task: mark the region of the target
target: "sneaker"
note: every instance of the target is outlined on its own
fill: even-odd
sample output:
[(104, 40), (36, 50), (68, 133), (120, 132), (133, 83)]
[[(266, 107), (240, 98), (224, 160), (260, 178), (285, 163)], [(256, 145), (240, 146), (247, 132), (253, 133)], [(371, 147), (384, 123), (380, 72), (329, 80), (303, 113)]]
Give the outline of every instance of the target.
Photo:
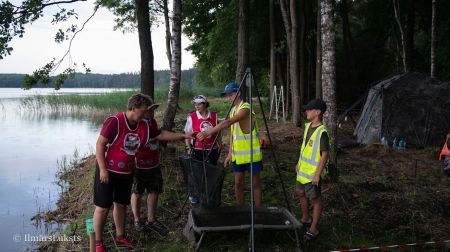
[(96, 244), (96, 250), (94, 251), (99, 252), (107, 252), (106, 247), (102, 244)]
[(143, 223), (140, 221), (135, 221), (134, 223), (134, 227), (136, 231), (140, 232), (144, 230), (144, 223)]
[(145, 229), (148, 231), (152, 231), (157, 233), (162, 236), (164, 236), (168, 234), (168, 230), (167, 229), (162, 223), (157, 220), (155, 220), (151, 222), (146, 221), (145, 225)]
[(191, 204), (199, 204), (200, 202), (199, 198), (197, 197), (199, 196), (189, 196), (189, 201), (190, 199)]
[(125, 246), (130, 248), (134, 247), (133, 246), (132, 242), (127, 238), (124, 236), (123, 236), (120, 238), (116, 236), (115, 240), (118, 246), (119, 245)]

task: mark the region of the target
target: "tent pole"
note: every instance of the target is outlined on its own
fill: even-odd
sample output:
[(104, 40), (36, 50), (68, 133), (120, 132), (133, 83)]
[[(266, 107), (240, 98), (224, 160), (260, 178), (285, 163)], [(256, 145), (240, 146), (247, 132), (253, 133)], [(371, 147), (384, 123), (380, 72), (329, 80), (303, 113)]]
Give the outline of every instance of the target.
[(250, 68), (247, 68), (246, 71), (248, 74), (246, 80), (246, 84), (249, 90), (250, 115), (250, 192), (251, 198), (250, 196), (251, 214), (251, 251), (253, 252), (255, 251), (254, 236), (254, 200), (253, 179), (253, 133), (252, 135), (253, 127), (253, 107), (252, 94), (253, 76), (252, 76)]

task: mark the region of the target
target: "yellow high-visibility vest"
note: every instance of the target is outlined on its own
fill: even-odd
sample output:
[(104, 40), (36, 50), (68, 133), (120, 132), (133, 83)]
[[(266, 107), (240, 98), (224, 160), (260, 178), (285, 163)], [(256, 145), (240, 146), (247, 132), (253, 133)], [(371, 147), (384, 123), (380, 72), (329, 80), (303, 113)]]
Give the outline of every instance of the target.
[(321, 155), (320, 150), (320, 141), (322, 134), (328, 134), (326, 127), (323, 124), (316, 128), (307, 143), (306, 142), (307, 133), (312, 123), (306, 123), (305, 128), (304, 135), (302, 145), (300, 151), (300, 155), (299, 160), (297, 166), (297, 181), (303, 184), (311, 182), (317, 170), (319, 163)]
[[(260, 146), (260, 141), (259, 136), (257, 132), (257, 125), (255, 121), (255, 127), (253, 127), (251, 134), (245, 134), (242, 130), (238, 121), (231, 126), (231, 136), (233, 141), (232, 150), (232, 161), (239, 165), (239, 164), (243, 164), (250, 163), (251, 161), (250, 136), (252, 135), (253, 155), (253, 162), (257, 162), (262, 160), (262, 154)], [(242, 109), (250, 109), (249, 103), (245, 103), (241, 101), (236, 111), (234, 106), (231, 112), (233, 116), (238, 113)], [(254, 116), (253, 110), (251, 115)]]

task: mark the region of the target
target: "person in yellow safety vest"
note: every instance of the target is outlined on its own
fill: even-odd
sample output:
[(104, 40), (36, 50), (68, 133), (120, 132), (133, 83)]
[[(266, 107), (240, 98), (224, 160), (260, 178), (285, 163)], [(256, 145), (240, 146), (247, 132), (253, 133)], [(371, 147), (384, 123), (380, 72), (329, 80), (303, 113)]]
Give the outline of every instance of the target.
[[(237, 97), (233, 105), (229, 119), (223, 121), (213, 128), (198, 134), (197, 137), (203, 139), (217, 133), (221, 130), (231, 127), (231, 132), (229, 150), (228, 155), (224, 162), (224, 166), (229, 166), (232, 162), (232, 167), (235, 174), (235, 190), (237, 205), (241, 208), (244, 204), (244, 185), (245, 171), (249, 172), (252, 165), (252, 172), (254, 199), (255, 206), (261, 206), (262, 202), (262, 194), (260, 173), (262, 170), (262, 155), (256, 121), (256, 117), (253, 111), (251, 113), (249, 103), (244, 102), (239, 91), (239, 84), (235, 83), (228, 83), (222, 95), (226, 95), (227, 98), (231, 103), (237, 95)], [(250, 114), (252, 117), (252, 127), (250, 127)], [(250, 143), (250, 136), (252, 136), (252, 142)], [(252, 154), (250, 145), (252, 143)]]
[[(319, 235), (318, 224), (323, 208), (323, 204), (321, 194), (321, 175), (324, 175), (324, 169), (328, 161), (329, 155), (330, 141), (326, 127), (322, 123), (323, 114), (326, 110), (326, 106), (325, 102), (319, 99), (314, 99), (302, 108), (306, 111), (307, 120), (310, 121), (305, 124), (305, 130), (303, 136), (303, 140), (300, 151), (300, 155), (296, 170), (297, 175), (296, 180), (296, 192), (300, 207), (302, 211), (302, 215), (301, 222), (307, 230), (304, 238), (308, 241), (312, 241)], [(312, 201), (313, 209), (311, 219), (308, 209), (308, 199)]]
[(449, 148), (450, 144), (450, 134), (448, 134), (446, 138), (446, 140), (443, 147), (439, 157), (439, 160), (444, 162), (444, 172), (446, 175), (448, 179), (449, 182), (450, 180), (450, 152)]

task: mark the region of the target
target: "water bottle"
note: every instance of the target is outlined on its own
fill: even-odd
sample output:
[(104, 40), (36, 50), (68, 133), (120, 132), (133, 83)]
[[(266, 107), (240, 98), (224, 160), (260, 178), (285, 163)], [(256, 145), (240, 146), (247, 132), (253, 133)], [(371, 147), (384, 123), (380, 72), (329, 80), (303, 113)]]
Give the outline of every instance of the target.
[(386, 136), (383, 135), (381, 139), (381, 144), (385, 146), (389, 145), (388, 144), (388, 142)]
[(399, 143), (399, 149), (403, 151), (404, 150), (405, 150), (406, 145), (406, 141), (403, 139), (401, 139)]
[(398, 147), (397, 139), (395, 138), (394, 138), (392, 147), (394, 148), (392, 149), (397, 149)]

